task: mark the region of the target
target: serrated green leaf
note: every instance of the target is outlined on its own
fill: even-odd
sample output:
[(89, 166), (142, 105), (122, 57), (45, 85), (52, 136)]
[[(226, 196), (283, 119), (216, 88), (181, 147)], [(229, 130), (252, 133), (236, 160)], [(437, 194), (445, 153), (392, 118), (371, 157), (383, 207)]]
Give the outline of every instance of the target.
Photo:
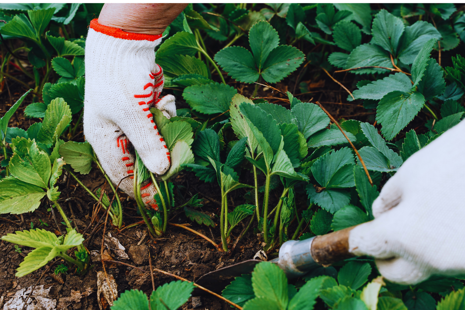
[(329, 188), (345, 188), (355, 186), (352, 167), (355, 163), (352, 151), (348, 148), (343, 148), (339, 150), (331, 153), (328, 153), (318, 159), (312, 166), (311, 170), (315, 179), (322, 187)]
[(12, 139), (19, 137), (28, 138), (28, 136), (27, 132), (23, 129), (15, 127), (10, 127), (7, 129), (7, 133), (5, 139), (7, 143), (11, 143), (12, 141)]
[(382, 79), (379, 79), (366, 85), (361, 87), (353, 92), (355, 99), (360, 99), (379, 100), (392, 91), (409, 92), (412, 87), (411, 81), (405, 74), (401, 73), (397, 73), (393, 75), (390, 75)]
[(228, 154), (225, 164), (226, 165), (234, 169), (236, 167), (243, 161), (245, 154), (246, 148), (247, 138), (243, 138), (237, 142), (232, 148), (230, 152)]
[(110, 310), (149, 310), (149, 303), (146, 295), (142, 291), (138, 290), (127, 290), (122, 293), (118, 299), (114, 303)]
[(170, 169), (160, 178), (164, 181), (166, 181), (173, 176), (179, 173), (182, 169), (183, 165), (190, 164), (194, 162), (194, 156), (188, 143), (183, 140), (181, 140), (176, 142), (176, 143), (172, 149), (170, 149), (171, 157), (171, 164)]
[(339, 10), (344, 10), (352, 12), (351, 18), (362, 26), (362, 31), (367, 34), (371, 34), (371, 22), (372, 18), (370, 5), (367, 3), (334, 3), (335, 7)]
[(399, 44), (399, 50), (398, 57), (400, 61), (406, 64), (412, 64), (418, 54), (424, 45), (428, 40), (433, 39), (439, 40), (441, 37), (441, 35), (435, 27), (431, 24), (427, 22), (423, 21), (418, 21), (412, 25), (406, 27)]
[[(55, 159), (52, 167), (50, 179), (49, 184), (50, 188), (52, 188), (55, 186), (56, 182), (60, 176), (61, 176), (63, 167), (66, 163), (60, 158), (56, 158), (58, 159)], [(55, 201), (57, 199), (55, 199), (51, 201)]]
[(236, 89), (228, 85), (217, 83), (211, 83), (209, 84), (195, 85), (184, 88), (183, 97), (190, 106), (195, 110), (202, 113), (209, 114), (223, 113), (229, 110), (232, 98), (237, 93)]
[(47, 32), (47, 38), (50, 43), (57, 52), (59, 57), (60, 56), (84, 56), (85, 52), (84, 48), (73, 42), (66, 40), (62, 37), (55, 37), (51, 35), (50, 36), (50, 32)]
[(213, 81), (201, 75), (197, 74), (184, 74), (186, 75), (181, 75), (178, 77), (172, 80), (172, 83), (186, 87), (197, 85), (213, 83)]
[(346, 296), (340, 300), (334, 308), (336, 310), (351, 310), (355, 309), (360, 310), (372, 310), (368, 308), (367, 308), (366, 304), (360, 299), (356, 297)]
[(35, 30), (32, 25), (28, 18), (23, 14), (19, 14), (12, 17), (14, 18), (1, 28), (0, 32), (5, 35), (25, 37), (36, 41), (37, 39), (36, 35)]
[[(281, 142), (281, 132), (277, 123), (272, 116), (266, 113), (263, 113), (261, 109), (257, 106), (252, 105), (248, 104), (241, 104), (240, 107), (241, 112), (252, 125), (261, 133), (271, 149), (272, 155), (277, 152)], [(251, 127), (254, 132), (254, 134), (261, 146), (260, 141), (255, 130)], [(265, 151), (263, 146), (261, 151)], [(267, 159), (270, 164), (271, 160)]]
[(438, 3), (434, 4), (431, 4), (430, 7), (431, 12), (442, 17), (444, 21), (445, 20), (448, 20), (453, 13), (457, 10), (454, 4), (450, 3)]
[(76, 73), (74, 68), (68, 60), (62, 57), (55, 57), (52, 61), (52, 66), (56, 73), (61, 76), (67, 78), (73, 79), (76, 77)]
[(246, 310), (260, 310), (264, 309), (271, 310), (281, 310), (285, 308), (282, 308), (272, 300), (265, 298), (261, 297), (259, 298), (255, 298), (251, 300), (250, 300), (245, 304), (243, 309)]
[(255, 207), (254, 205), (247, 204), (243, 204), (238, 206), (232, 212), (228, 214), (228, 220), (230, 227), (229, 231), (230, 231), (243, 220), (254, 213)]
[(350, 54), (347, 54), (339, 52), (333, 52), (328, 58), (328, 60), (330, 64), (339, 68), (345, 69), (347, 66), (347, 62), (349, 55)]
[(238, 81), (246, 83), (252, 83), (258, 80), (260, 75), (253, 56), (248, 50), (242, 47), (236, 46), (232, 46), (221, 50), (215, 55), (214, 60), (233, 78)]
[(284, 107), (276, 104), (266, 103), (260, 103), (256, 106), (258, 106), (267, 113), (273, 116), (273, 118), (279, 123), (277, 124), (288, 123), (294, 123), (297, 121), (296, 120), (291, 111), (291, 110), (287, 109)]
[[(438, 30), (442, 38), (440, 39), (441, 51), (448, 51), (453, 49), (457, 47), (460, 42), (457, 32), (453, 29), (451, 25), (442, 25), (438, 27)], [(435, 43), (435, 48), (437, 51), (440, 47), (436, 44)]]
[(297, 29), (297, 25), (300, 23), (304, 22), (306, 19), (305, 12), (299, 3), (292, 3), (288, 5), (288, 11), (286, 15), (286, 22), (289, 26), (295, 30)]
[(251, 49), (253, 55), (259, 72), (264, 71), (267, 66), (265, 65), (265, 61), (267, 61), (270, 54), (274, 49), (278, 47), (279, 43), (279, 37), (277, 32), (269, 23), (265, 22), (258, 22), (250, 29), (249, 34), (249, 42)]
[[(284, 150), (289, 158), (291, 162), (293, 167), (296, 168), (300, 166), (300, 162), (303, 157), (305, 157), (308, 151), (305, 139), (302, 136), (302, 140), (300, 137), (297, 125), (293, 124), (286, 123), (282, 123), (279, 127), (280, 127), (281, 133), (283, 137), (284, 145)], [(303, 151), (304, 156), (301, 156)]]
[(307, 185), (307, 191), (308, 197), (312, 203), (314, 203), (318, 205), (329, 212), (334, 213), (345, 206), (349, 204), (350, 200), (350, 192), (346, 190), (334, 189), (325, 189), (318, 191), (311, 185)]
[(372, 29), (373, 35), (373, 43), (378, 45), (386, 51), (394, 56), (397, 55), (400, 39), (404, 31), (404, 25), (401, 19), (391, 14), (387, 11), (383, 9), (375, 16)]
[(421, 49), (415, 58), (413, 62), (411, 72), (412, 76), (413, 84), (412, 88), (415, 88), (419, 84), (423, 77), (425, 73), (427, 65), (428, 65), (429, 61), (430, 54), (433, 48), (433, 47), (437, 40), (435, 39), (430, 39), (424, 43)]
[(350, 227), (363, 223), (368, 221), (369, 219), (366, 213), (364, 213), (361, 209), (357, 207), (352, 205), (348, 205), (339, 210), (335, 213), (332, 221), (331, 228), (335, 231), (341, 230)]
[[(394, 172), (398, 170), (398, 168), (389, 165), (388, 159), (380, 152), (376, 148), (372, 147), (364, 147), (359, 149), (359, 153), (363, 160), (368, 170), (374, 171), (385, 172)], [(357, 157), (360, 167), (361, 165)]]
[(426, 101), (430, 101), (435, 97), (440, 95), (444, 92), (446, 85), (443, 75), (443, 71), (437, 62), (433, 59), (429, 59), (428, 64), (426, 70), (422, 79), (418, 84), (418, 91), (424, 95)]
[(52, 8), (37, 10), (36, 9), (28, 11), (28, 15), (34, 28), (35, 29), (37, 38), (38, 38), (44, 33), (45, 29), (48, 25), (51, 20), (53, 15), (56, 9), (52, 7)]
[(251, 275), (246, 274), (235, 278), (222, 292), (222, 296), (228, 300), (235, 303), (240, 306), (243, 306), (246, 302), (255, 297), (255, 295), (253, 291)]
[(305, 59), (305, 55), (301, 51), (294, 47), (285, 45), (281, 45), (270, 52), (263, 66), (261, 73), (264, 80), (270, 83), (276, 83), (280, 81), (296, 70), (302, 63)]
[(387, 140), (391, 140), (414, 118), (424, 105), (425, 99), (423, 95), (417, 92), (411, 93), (407, 93), (395, 91), (386, 95), (379, 103), (377, 109), (377, 120), (382, 126), (381, 132)]
[[(14, 154), (10, 161), (10, 170), (12, 175), (19, 180), (26, 183), (44, 188), (44, 189), (48, 188), (48, 179), (50, 176), (51, 166), (50, 161), (48, 155), (43, 152), (39, 151), (35, 142), (33, 142), (34, 150), (34, 161), (30, 153), (27, 155), (22, 157), (18, 154)], [(32, 146), (29, 148), (32, 149)]]
[(54, 188), (49, 188), (46, 193), (47, 197), (50, 201), (56, 201), (58, 200), (61, 193), (60, 191), (59, 193), (58, 187), (52, 187)]
[(276, 154), (271, 172), (272, 175), (278, 175), (283, 177), (292, 179), (297, 180), (303, 180), (302, 176), (296, 173), (291, 162), (284, 149), (280, 148)]
[(215, 227), (215, 224), (213, 220), (206, 214), (191, 208), (185, 207), (184, 206), (185, 215), (191, 220), (196, 222), (201, 225), (203, 224), (207, 226)]
[(190, 146), (193, 142), (193, 134), (191, 125), (187, 122), (179, 121), (174, 121), (176, 122), (171, 122), (161, 128), (160, 132), (164, 139), (169, 150), (171, 150), (178, 141), (182, 141), (186, 142), (186, 144)]
[[(329, 129), (325, 129), (318, 132), (311, 136), (308, 140), (307, 146), (310, 148), (316, 148), (322, 146), (333, 146), (348, 143), (346, 138), (338, 128), (331, 128)], [(356, 141), (356, 137), (348, 132), (345, 133), (352, 143)]]
[(35, 103), (30, 104), (25, 108), (24, 112), (25, 116), (32, 118), (44, 118), (45, 116), (45, 112), (47, 108), (47, 105), (43, 103), (39, 102), (35, 102)]
[(178, 32), (161, 44), (160, 48), (157, 51), (156, 57), (158, 63), (158, 60), (168, 56), (175, 55), (185, 55), (194, 56), (199, 49), (197, 43), (193, 34), (186, 32), (182, 31)]
[(404, 161), (405, 161), (413, 154), (421, 149), (421, 145), (417, 135), (416, 134), (416, 133), (413, 129), (406, 133), (406, 136), (403, 142), (402, 147), (401, 155)]
[[(323, 289), (320, 292), (320, 297), (328, 306), (333, 307), (337, 305), (344, 297), (348, 297), (352, 296), (352, 290), (349, 288), (345, 286), (341, 285), (337, 286), (334, 286), (329, 288)], [(364, 310), (366, 309), (360, 308), (349, 308), (351, 307), (345, 309), (349, 310), (356, 309)]]
[[(70, 82), (62, 82), (64, 83), (53, 84), (48, 91), (48, 95), (50, 96), (50, 99), (61, 100), (65, 102), (69, 107), (72, 113), (75, 114), (79, 112), (83, 107), (84, 87), (80, 88), (76, 83)], [(83, 81), (83, 77), (77, 79)]]
[(251, 100), (237, 93), (233, 98), (231, 103), (230, 110), (230, 114), (231, 124), (234, 132), (238, 138), (242, 139), (243, 138), (247, 138), (247, 144), (249, 147), (249, 152), (254, 155), (255, 151), (258, 146), (257, 140), (253, 134), (252, 130), (248, 124), (247, 120), (245, 119), (240, 111), (240, 106), (243, 104), (254, 104)]
[[(152, 292), (150, 299), (150, 308), (153, 310), (166, 310), (166, 306), (167, 307), (174, 310), (180, 308), (189, 299), (194, 288), (194, 286), (191, 282), (179, 281), (174, 281), (159, 287), (158, 287), (156, 291)], [(162, 304), (161, 299), (163, 302)]]
[(58, 255), (58, 252), (56, 248), (48, 247), (41, 247), (34, 250), (27, 255), (21, 263), (15, 275), (17, 277), (21, 277), (26, 275), (46, 265), (50, 261)]
[(221, 160), (219, 156), (220, 148), (219, 143), (218, 136), (214, 130), (210, 129), (206, 129), (198, 133), (193, 145), (193, 150), (196, 156), (201, 158), (207, 162), (209, 157), (217, 161)]
[(278, 307), (278, 309), (286, 309), (288, 302), (288, 286), (287, 279), (284, 272), (276, 265), (268, 262), (263, 262), (256, 265), (252, 274), (252, 284), (254, 291), (256, 297), (269, 299), (275, 303)]
[(200, 60), (195, 57), (187, 55), (179, 55), (175, 54), (169, 56), (157, 58), (157, 62), (163, 69), (165, 77), (177, 77), (182, 75), (191, 74), (196, 74), (201, 75), (207, 78), (211, 78), (208, 69), (203, 61)]
[(295, 31), (296, 39), (303, 39), (313, 44), (315, 44), (315, 41), (313, 37), (313, 33), (309, 31), (307, 27), (301, 22), (299, 22)]
[(321, 288), (325, 279), (324, 277), (318, 277), (310, 280), (302, 286), (297, 294), (290, 300), (288, 308), (290, 310), (308, 310), (313, 309), (314, 304), (316, 303), (316, 299), (318, 296)]
[(368, 213), (371, 219), (372, 215), (372, 205), (374, 201), (379, 195), (376, 185), (372, 186), (369, 182), (368, 178), (365, 173), (364, 169), (360, 166), (354, 166), (354, 176), (356, 188), (362, 205)]
[[(370, 66), (377, 66), (391, 68), (393, 67), (390, 58), (389, 53), (380, 47), (376, 45), (368, 44), (363, 44), (352, 50), (348, 58), (346, 65), (347, 69), (350, 68), (356, 68)], [(355, 74), (361, 74), (382, 73), (389, 72), (385, 69), (373, 68), (374, 69), (363, 69), (351, 71)]]
[(367, 281), (368, 277), (371, 273), (372, 269), (369, 263), (366, 263), (353, 261), (346, 264), (340, 270), (338, 274), (338, 280), (339, 284), (352, 288), (354, 290), (356, 290), (364, 285)]
[(463, 289), (453, 292), (448, 295), (438, 303), (437, 308), (437, 310), (459, 310), (464, 309), (465, 305), (465, 289)]
[(444, 118), (453, 114), (455, 114), (461, 112), (465, 112), (465, 108), (456, 101), (448, 100), (450, 101), (446, 101), (441, 107), (441, 117)]
[(353, 23), (349, 21), (342, 21), (335, 25), (334, 29), (333, 34), (334, 41), (338, 47), (347, 51), (350, 52), (355, 48), (361, 44), (361, 32), (359, 28)]
[(390, 297), (381, 296), (378, 300), (377, 309), (380, 310), (408, 310), (406, 306), (404, 304), (401, 299)]
[(328, 125), (330, 121), (328, 116), (316, 104), (310, 103), (299, 103), (294, 105), (291, 111), (293, 115), (296, 119), (299, 130), (304, 136), (306, 140), (312, 135), (320, 130), (324, 128)]
[[(405, 306), (410, 310), (432, 310), (436, 309), (436, 302), (433, 297), (429, 294), (425, 292), (419, 292), (407, 291), (403, 299)], [(451, 310), (455, 308), (447, 308)]]
[(54, 247), (60, 245), (60, 241), (54, 233), (41, 229), (35, 229), (33, 230), (17, 231), (14, 233), (7, 234), (7, 235), (2, 237), (2, 240), (6, 241), (23, 246), (35, 248), (48, 247)]
[(90, 172), (92, 163), (94, 159), (93, 151), (91, 145), (87, 142), (79, 143), (81, 142), (68, 141), (61, 145), (59, 149), (59, 154), (63, 157), (66, 164), (70, 164), (73, 169), (77, 172), (83, 174), (87, 174)]
[(7, 133), (8, 124), (11, 118), (16, 111), (24, 100), (31, 90), (29, 90), (24, 94), (23, 94), (7, 112), (0, 119), (0, 136), (8, 134)]
[(388, 148), (387, 144), (378, 132), (374, 126), (368, 123), (361, 123), (361, 129), (363, 133), (371, 145), (376, 148), (379, 152), (385, 156), (388, 161), (388, 166), (392, 169), (399, 169), (403, 162), (400, 156), (392, 150)]
[(48, 145), (52, 145), (70, 123), (72, 118), (71, 110), (65, 101), (61, 97), (53, 100), (47, 108), (42, 127), (41, 128), (38, 134), (37, 141)]
[(439, 133), (445, 132), (446, 131), (456, 125), (460, 122), (464, 113), (465, 112), (461, 112), (451, 115), (450, 115), (438, 121), (435, 125), (433, 129), (435, 131)]
[(327, 233), (331, 230), (331, 223), (333, 216), (328, 212), (324, 210), (320, 209), (314, 214), (310, 222), (310, 228), (312, 232), (316, 235), (323, 235)]

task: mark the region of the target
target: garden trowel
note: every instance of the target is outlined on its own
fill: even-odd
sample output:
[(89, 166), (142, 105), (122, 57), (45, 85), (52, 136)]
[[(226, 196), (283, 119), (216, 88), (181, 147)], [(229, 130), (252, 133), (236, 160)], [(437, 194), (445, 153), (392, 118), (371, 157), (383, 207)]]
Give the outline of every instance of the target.
[[(279, 250), (279, 257), (270, 261), (278, 265), (286, 274), (288, 278), (298, 277), (304, 275), (313, 269), (319, 266), (328, 266), (335, 262), (354, 256), (349, 251), (349, 245), (348, 243), (349, 233), (355, 226), (346, 229), (300, 241), (291, 240), (284, 243)], [(252, 272), (256, 264), (262, 262), (262, 260), (252, 259), (219, 269), (208, 273), (202, 276), (196, 283), (215, 292), (219, 292), (236, 277)]]

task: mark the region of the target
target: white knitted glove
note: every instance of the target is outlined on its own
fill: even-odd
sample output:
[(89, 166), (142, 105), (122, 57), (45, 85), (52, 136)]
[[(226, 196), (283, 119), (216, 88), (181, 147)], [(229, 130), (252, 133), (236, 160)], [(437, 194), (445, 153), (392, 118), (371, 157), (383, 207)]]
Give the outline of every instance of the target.
[[(112, 181), (133, 198), (133, 176), (134, 156), (132, 150), (132, 146), (136, 149), (146, 167), (152, 172), (160, 175), (166, 172), (170, 165), (170, 154), (162, 137), (160, 136), (149, 109), (154, 104), (168, 117), (176, 116), (176, 109), (173, 95), (169, 95), (158, 99), (164, 83), (162, 68), (155, 63), (155, 56), (154, 49), (161, 41), (161, 36), (128, 33), (115, 28), (100, 25), (96, 19), (91, 22), (86, 42), (85, 65), (86, 76), (84, 110), (84, 132), (86, 140), (91, 144), (102, 166)], [(156, 192), (155, 188), (150, 182), (142, 187), (142, 198), (145, 204), (158, 209), (153, 197)]]
[(445, 133), (408, 159), (391, 179), (384, 186), (379, 196), (373, 204), (374, 221), (358, 226), (351, 231), (349, 238), (349, 247), (354, 254), (374, 256), (380, 273), (388, 280), (402, 284), (415, 284), (427, 279), (432, 275), (450, 275), (465, 274), (465, 224), (465, 120)]

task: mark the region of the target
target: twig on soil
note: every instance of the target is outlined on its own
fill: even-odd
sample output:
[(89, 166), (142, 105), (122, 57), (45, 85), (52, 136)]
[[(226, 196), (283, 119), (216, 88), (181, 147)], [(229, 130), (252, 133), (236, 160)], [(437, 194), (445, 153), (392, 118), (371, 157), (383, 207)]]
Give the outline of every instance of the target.
[(204, 194), (199, 191), (198, 193), (206, 198), (211, 201), (221, 206), (222, 205), (220, 201), (219, 203), (219, 201), (212, 198)]
[[(215, 296), (235, 307), (242, 310), (243, 308), (238, 305), (219, 295), (193, 282), (181, 277), (165, 271), (161, 270), (157, 268), (153, 268), (153, 270), (163, 274), (166, 275), (171, 276), (179, 280), (191, 283), (195, 286), (202, 290)], [(133, 268), (137, 269), (143, 272), (146, 272), (143, 269), (133, 265), (126, 263), (114, 260), (107, 260), (107, 262), (112, 263), (120, 264)]]
[(319, 101), (316, 101), (316, 102), (320, 107), (336, 125), (345, 137), (355, 152), (359, 159), (362, 165), (370, 183), (373, 187), (373, 182), (368, 171), (364, 162), (362, 158), (357, 150), (353, 144), (347, 136), (344, 131), (339, 124), (335, 118), (321, 105)]
[(266, 87), (270, 88), (279, 92), (285, 95), (287, 94), (284, 93), (280, 90), (276, 88), (269, 85), (256, 82), (253, 83), (256, 84)]
[(271, 99), (283, 101), (289, 102), (289, 99), (276, 97), (255, 97), (252, 99)]
[(218, 244), (217, 244), (212, 240), (206, 236), (186, 226), (179, 224), (172, 223), (168, 223), (168, 225), (169, 225), (182, 228), (187, 230), (203, 238), (209, 242), (217, 248), (218, 248)]
[(7, 219), (3, 217), (0, 217), (0, 220), (2, 220), (10, 222), (18, 226), (22, 226), (21, 225), (11, 220)]
[(156, 290), (155, 285), (153, 273), (152, 261), (151, 258), (150, 249), (148, 250), (149, 258), (149, 266), (151, 275), (152, 289), (154, 291)]
[[(104, 228), (102, 238), (100, 256), (102, 265), (106, 280), (109, 287), (110, 287), (110, 281), (108, 275), (106, 271), (105, 264), (103, 258), (104, 242), (105, 240), (106, 226), (108, 218), (110, 208), (111, 207), (107, 208), (106, 213), (104, 225)], [(114, 291), (110, 290), (112, 297), (113, 300), (116, 300), (115, 295), (114, 297), (113, 292)]]
[(51, 204), (50, 209), (52, 213), (53, 219), (54, 217), (55, 224), (56, 224), (58, 229), (60, 233), (60, 235), (64, 235), (63, 234), (59, 226), (59, 223), (57, 221), (54, 210), (53, 211), (54, 206), (52, 205)]
[(351, 92), (341, 83), (332, 77), (330, 74), (325, 68), (321, 67), (328, 76), (335, 82), (339, 85), (345, 90), (349, 93), (352, 98), (355, 99), (355, 98)]

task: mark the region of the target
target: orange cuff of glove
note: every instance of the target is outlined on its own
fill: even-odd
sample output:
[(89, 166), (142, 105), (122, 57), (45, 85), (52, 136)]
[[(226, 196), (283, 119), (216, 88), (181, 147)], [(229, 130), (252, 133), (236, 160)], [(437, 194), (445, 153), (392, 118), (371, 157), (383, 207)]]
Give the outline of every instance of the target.
[(100, 24), (97, 19), (93, 19), (90, 24), (90, 28), (100, 33), (116, 38), (128, 40), (134, 40), (138, 41), (143, 40), (150, 41), (154, 41), (161, 38), (163, 35), (155, 35), (141, 34), (126, 32), (120, 29), (107, 26)]

